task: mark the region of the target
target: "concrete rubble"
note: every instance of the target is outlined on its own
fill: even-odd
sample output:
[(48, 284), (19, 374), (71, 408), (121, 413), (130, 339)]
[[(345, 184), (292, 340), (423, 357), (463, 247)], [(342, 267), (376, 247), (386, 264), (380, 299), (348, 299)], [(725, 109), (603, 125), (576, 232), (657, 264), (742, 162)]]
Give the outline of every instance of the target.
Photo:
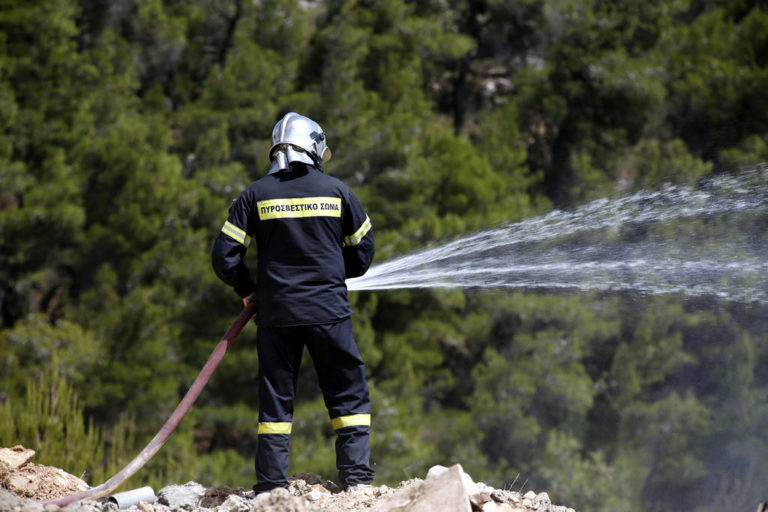
[(19, 445), (12, 448), (0, 448), (0, 462), (8, 471), (15, 470), (24, 465), (30, 462), (34, 459), (35, 454), (34, 450), (27, 449)]
[[(257, 496), (250, 490), (222, 486), (207, 488), (196, 482), (168, 486), (159, 490), (151, 501), (143, 501), (124, 509), (128, 512), (327, 512), (354, 511), (363, 512), (575, 512), (570, 508), (552, 504), (546, 492), (537, 493), (532, 491), (523, 494), (516, 492), (497, 489), (475, 481), (457, 464), (450, 467), (436, 466), (431, 468), (424, 479), (416, 478), (402, 482), (398, 487), (359, 485), (343, 491), (334, 483), (312, 474), (300, 474), (292, 476), (289, 489), (278, 489)], [(69, 495), (87, 488), (87, 484), (57, 468), (40, 466), (47, 469), (45, 475), (62, 473), (75, 480), (62, 477), (59, 489), (51, 487), (58, 481), (47, 479), (45, 488), (34, 482), (27, 482), (22, 493), (8, 486), (8, 482), (33, 463), (34, 452), (20, 447), (0, 448), (0, 512), (56, 512), (62, 509), (54, 505), (43, 506), (38, 500)], [(87, 500), (69, 505), (63, 512), (118, 512), (118, 505), (105, 499), (95, 501)]]
[(174, 485), (168, 486), (162, 489), (157, 493), (158, 501), (162, 504), (167, 506), (172, 509), (195, 508), (206, 494), (206, 488), (200, 484), (195, 482), (188, 482), (183, 485)]
[(20, 446), (15, 446), (11, 448), (0, 448), (0, 489), (5, 489), (21, 497), (43, 500), (67, 495), (86, 490), (90, 487), (82, 480), (58, 468), (33, 463), (35, 452)]

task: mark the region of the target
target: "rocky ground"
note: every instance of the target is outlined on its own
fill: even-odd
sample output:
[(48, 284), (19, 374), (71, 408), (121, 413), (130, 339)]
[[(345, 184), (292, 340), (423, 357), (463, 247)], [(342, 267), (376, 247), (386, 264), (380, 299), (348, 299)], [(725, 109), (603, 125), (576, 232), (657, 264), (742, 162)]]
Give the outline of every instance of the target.
[[(332, 482), (310, 474), (298, 474), (291, 478), (289, 489), (279, 489), (255, 497), (253, 491), (240, 488), (216, 487), (206, 488), (195, 482), (168, 486), (156, 492), (148, 487), (137, 491), (123, 491), (95, 501), (87, 500), (69, 505), (61, 512), (116, 512), (121, 508), (129, 512), (334, 512), (346, 511), (373, 512), (574, 512), (573, 509), (552, 504), (547, 494), (530, 491), (524, 494), (493, 488), (482, 483), (475, 483), (457, 464), (449, 468), (434, 466), (423, 479), (417, 478), (402, 482), (395, 488), (385, 486), (360, 486), (344, 491)], [(21, 447), (0, 448), (0, 512), (56, 512), (61, 509), (55, 505), (43, 505), (39, 501), (72, 494), (89, 488), (85, 482), (59, 469), (32, 463), (34, 452)]]

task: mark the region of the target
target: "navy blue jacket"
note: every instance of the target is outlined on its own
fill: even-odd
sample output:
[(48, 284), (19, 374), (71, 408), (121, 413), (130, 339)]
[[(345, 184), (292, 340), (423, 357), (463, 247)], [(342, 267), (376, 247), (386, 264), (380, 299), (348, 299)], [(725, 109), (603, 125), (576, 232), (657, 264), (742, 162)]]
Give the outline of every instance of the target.
[[(345, 184), (313, 167), (294, 163), (291, 170), (267, 175), (250, 185), (232, 205), (229, 216), (215, 242), (212, 253), (212, 263), (217, 276), (232, 287), (243, 298), (255, 291), (258, 302), (256, 321), (259, 325), (280, 326), (308, 325), (334, 322), (349, 317), (352, 313), (347, 296), (345, 278), (362, 276), (371, 264), (374, 254), (374, 241), (371, 223), (358, 199)], [(256, 241), (258, 267), (256, 284), (252, 279), (243, 259), (252, 240)]]

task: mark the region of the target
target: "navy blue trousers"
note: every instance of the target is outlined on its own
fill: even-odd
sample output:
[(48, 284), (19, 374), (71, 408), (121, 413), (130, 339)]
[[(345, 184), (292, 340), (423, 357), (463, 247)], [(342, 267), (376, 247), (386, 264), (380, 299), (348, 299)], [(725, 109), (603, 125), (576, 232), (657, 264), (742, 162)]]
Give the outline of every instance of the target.
[(259, 363), (259, 414), (258, 443), (255, 464), (257, 483), (254, 487), (255, 492), (265, 492), (277, 487), (288, 487), (287, 474), (295, 392), (304, 347), (306, 346), (313, 361), (328, 412), (336, 435), (336, 461), (340, 483), (344, 486), (369, 483), (373, 480), (374, 473), (370, 465), (370, 401), (365, 375), (365, 367), (354, 339), (350, 318), (337, 323), (316, 325), (284, 327), (259, 326), (257, 334), (257, 348)]

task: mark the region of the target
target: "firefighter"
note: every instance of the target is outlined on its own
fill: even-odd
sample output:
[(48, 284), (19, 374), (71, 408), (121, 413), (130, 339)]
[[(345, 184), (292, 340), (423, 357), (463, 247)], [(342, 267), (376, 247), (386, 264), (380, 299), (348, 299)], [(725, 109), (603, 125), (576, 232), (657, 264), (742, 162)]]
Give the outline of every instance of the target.
[[(371, 483), (374, 473), (369, 463), (370, 403), (364, 365), (353, 336), (345, 279), (364, 275), (375, 254), (371, 222), (358, 199), (344, 183), (323, 173), (322, 164), (332, 157), (324, 131), (315, 121), (290, 111), (274, 126), (269, 154), (271, 165), (267, 175), (251, 184), (232, 204), (228, 217), (214, 244), (211, 260), (216, 274), (248, 303), (257, 301), (257, 345), (259, 377), (259, 415), (257, 451), (255, 462), (257, 482), (253, 489), (257, 494), (288, 485), (287, 474), (294, 399), (299, 368), (305, 345), (313, 361), (333, 429), (336, 433), (336, 462), (342, 487)], [(257, 245), (257, 277), (255, 283), (243, 261), (252, 240)]]

